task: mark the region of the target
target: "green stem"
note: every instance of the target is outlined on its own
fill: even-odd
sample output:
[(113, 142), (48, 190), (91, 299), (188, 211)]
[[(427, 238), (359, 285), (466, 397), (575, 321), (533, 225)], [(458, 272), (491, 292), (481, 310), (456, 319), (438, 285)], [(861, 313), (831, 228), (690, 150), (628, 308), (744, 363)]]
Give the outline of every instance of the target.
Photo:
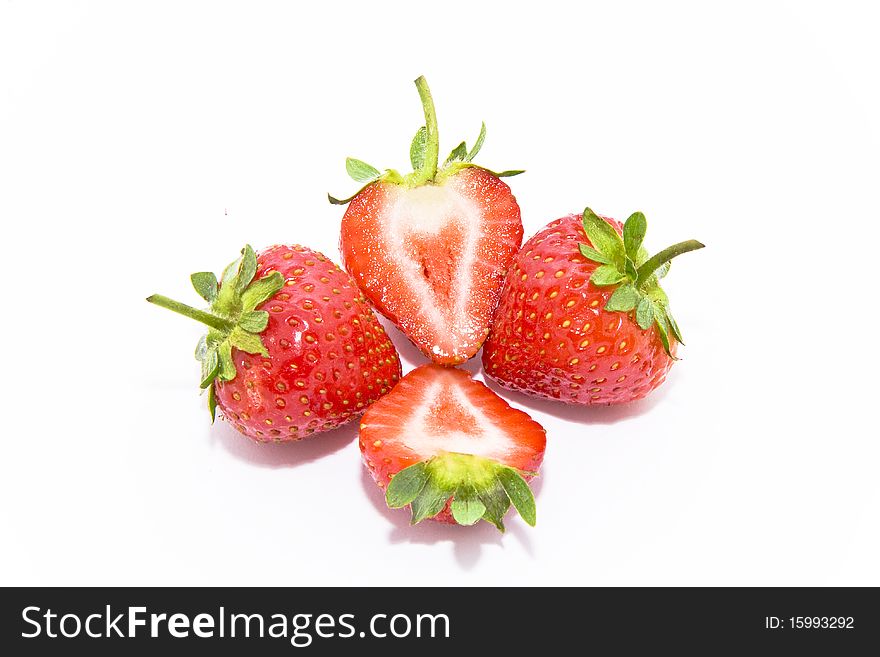
[(169, 298), (165, 296), (156, 294), (145, 299), (149, 302), (200, 322), (208, 326), (224, 332), (228, 332), (232, 330), (233, 324), (229, 321), (208, 312), (197, 309)]
[(436, 112), (430, 89), (424, 76), (420, 76), (415, 82), (423, 106), (427, 136), (427, 140), (424, 161), (414, 180), (414, 184), (423, 184), (434, 179), (436, 175), (439, 161), (439, 139)]
[(688, 240), (674, 245), (667, 248), (658, 253), (645, 262), (637, 271), (637, 277), (636, 286), (640, 287), (661, 265), (682, 254), (699, 249), (704, 248), (705, 245), (695, 240)]

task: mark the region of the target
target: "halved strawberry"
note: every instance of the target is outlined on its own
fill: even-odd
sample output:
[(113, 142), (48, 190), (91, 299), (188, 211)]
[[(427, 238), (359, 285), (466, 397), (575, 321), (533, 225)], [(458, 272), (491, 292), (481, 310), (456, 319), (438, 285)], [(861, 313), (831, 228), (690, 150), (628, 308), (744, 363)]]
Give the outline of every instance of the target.
[(513, 408), (483, 384), (472, 379), (467, 371), (434, 365), (424, 365), (407, 374), (390, 393), (371, 406), (362, 418), (359, 443), (365, 463), (380, 488), (386, 487), (386, 500), (390, 508), (412, 507), (412, 524), (430, 517), (440, 521), (470, 525), (483, 518), (504, 532), (503, 517), (512, 503), (527, 524), (535, 525), (535, 507), (533, 495), (526, 481), (535, 475), (543, 459), (546, 441), (545, 430), (524, 412)]
[(433, 101), (424, 77), (415, 81), (423, 103), (426, 125), (419, 129), (409, 151), (414, 172), (403, 176), (392, 169), (383, 173), (366, 163), (348, 157), (345, 168), (356, 181), (367, 183), (356, 195), (343, 201), (329, 197), (334, 204), (350, 203), (342, 221), (340, 247), (344, 265), (375, 306), (398, 326), (424, 354), (439, 364), (460, 364), (475, 355), (486, 338), (492, 313), (497, 303), (506, 270), (520, 247), (523, 233), (519, 207), (508, 186), (499, 179), (521, 171), (494, 173), (471, 163), (485, 141), (485, 123), (472, 150), (468, 151), (463, 141), (438, 169), (439, 138)]

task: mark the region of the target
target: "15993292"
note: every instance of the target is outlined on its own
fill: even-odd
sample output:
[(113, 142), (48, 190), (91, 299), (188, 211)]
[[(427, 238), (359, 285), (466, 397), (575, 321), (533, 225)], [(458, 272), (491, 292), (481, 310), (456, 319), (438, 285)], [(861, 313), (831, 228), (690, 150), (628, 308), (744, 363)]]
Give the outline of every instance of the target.
[(775, 616), (765, 616), (765, 629), (854, 629), (854, 617), (850, 616), (792, 616), (787, 618), (783, 618)]

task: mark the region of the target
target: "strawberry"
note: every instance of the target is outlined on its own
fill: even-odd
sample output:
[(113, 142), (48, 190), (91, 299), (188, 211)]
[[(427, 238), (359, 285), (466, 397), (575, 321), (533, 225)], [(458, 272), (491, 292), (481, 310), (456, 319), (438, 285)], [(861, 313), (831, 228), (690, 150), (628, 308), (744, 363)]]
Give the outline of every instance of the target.
[(543, 459), (546, 441), (545, 430), (524, 412), (512, 408), (501, 398), (465, 371), (429, 364), (420, 367), (407, 374), (391, 392), (368, 409), (361, 421), (359, 443), (365, 463), (380, 488), (386, 487), (386, 502), (391, 509), (411, 505), (412, 525), (428, 517), (445, 522), (471, 525), (482, 518), (504, 531), (503, 517), (512, 503), (527, 524), (535, 525), (535, 505), (532, 493), (526, 481), (535, 475)]
[(582, 217), (574, 214), (550, 223), (523, 246), (506, 278), (501, 300), (495, 314), (492, 332), (484, 347), (483, 364), (486, 374), (506, 388), (575, 404), (616, 404), (640, 399), (662, 384), (675, 357), (677, 343), (683, 343), (679, 329), (669, 309), (669, 300), (658, 282), (668, 271), (671, 258), (704, 246), (695, 240), (679, 243), (650, 257), (642, 245), (647, 225), (643, 213), (633, 213), (623, 226), (615, 220), (598, 216), (587, 207)]
[(225, 269), (220, 285), (212, 272), (193, 273), (191, 280), (197, 292), (210, 304), (208, 310), (199, 310), (157, 294), (146, 300), (206, 324), (210, 328), (197, 344), (196, 357), (202, 363), (201, 388), (208, 388), (208, 403), (213, 421), (217, 406), (241, 433), (259, 442), (297, 440), (313, 433), (332, 429), (358, 415), (370, 404), (390, 390), (400, 377), (401, 367), (397, 352), (351, 277), (323, 255), (302, 246), (273, 246), (256, 255), (249, 245), (244, 248), (241, 257)]
[(394, 322), (411, 341), (436, 364), (459, 364), (474, 356), (484, 342), (506, 270), (520, 246), (523, 232), (519, 207), (509, 187), (499, 178), (522, 173), (518, 171), (495, 173), (471, 163), (485, 141), (485, 123), (474, 146), (469, 152), (464, 141), (453, 150), (442, 167), (438, 167), (439, 140), (433, 100), (423, 76), (415, 81), (424, 107), (425, 125), (418, 130), (409, 151), (414, 172), (404, 175), (390, 169), (383, 173), (366, 163), (348, 157), (345, 168), (356, 181), (367, 183), (356, 195), (343, 201), (329, 197), (333, 204), (349, 204), (342, 221), (340, 246), (344, 265), (376, 308)]

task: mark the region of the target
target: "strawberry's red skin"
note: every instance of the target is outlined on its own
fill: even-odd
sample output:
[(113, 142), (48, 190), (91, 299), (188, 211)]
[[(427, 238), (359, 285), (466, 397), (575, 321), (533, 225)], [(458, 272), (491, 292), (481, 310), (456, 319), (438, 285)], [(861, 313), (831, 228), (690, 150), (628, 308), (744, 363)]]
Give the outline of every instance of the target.
[[(523, 231), (519, 207), (508, 185), (489, 171), (478, 167), (470, 167), (460, 170), (441, 184), (456, 186), (462, 196), (475, 203), (482, 218), (483, 238), (478, 245), (475, 255), (476, 270), (465, 293), (469, 299), (466, 312), (454, 314), (461, 328), (454, 337), (437, 332), (437, 326), (423, 317), (416, 295), (403, 283), (404, 279), (399, 270), (400, 258), (387, 243), (382, 218), (383, 213), (401, 186), (393, 183), (377, 182), (369, 185), (352, 199), (342, 220), (340, 246), (343, 264), (376, 308), (398, 326), (407, 337), (433, 362), (445, 365), (459, 364), (476, 355), (487, 336), (492, 315), (499, 297), (505, 274), (522, 242)], [(461, 245), (457, 243), (457, 235), (443, 232), (412, 246), (411, 257), (433, 263), (430, 280), (436, 291), (456, 293), (452, 260), (461, 254)]]
[[(518, 435), (518, 449), (510, 451), (501, 462), (522, 472), (525, 479), (530, 480), (541, 466), (546, 448), (546, 434), (543, 428), (525, 412), (512, 407), (481, 382), (474, 380), (469, 372), (455, 368), (444, 367), (432, 364), (419, 367), (403, 377), (391, 396), (385, 397), (368, 409), (361, 422), (359, 444), (363, 460), (375, 482), (383, 490), (397, 472), (418, 462), (422, 459), (401, 443), (387, 439), (412, 411), (426, 386), (434, 381), (446, 379), (450, 385), (454, 382), (465, 387), (469, 400), (493, 421)], [(442, 512), (430, 519), (455, 525), (450, 509), (451, 499)], [(454, 410), (446, 415), (454, 418)]]
[(301, 246), (273, 246), (257, 254), (257, 279), (276, 270), (285, 277), (285, 285), (276, 295), (257, 308), (269, 312), (268, 324), (261, 337), (269, 354), (268, 358), (234, 349), (232, 354), (237, 373), (232, 381), (214, 383), (218, 409), (242, 433), (259, 442), (297, 440), (318, 431), (329, 430), (359, 415), (366, 407), (391, 389), (400, 378), (401, 366), (396, 350), (351, 277), (322, 254)]
[[(506, 388), (572, 404), (619, 404), (643, 398), (663, 382), (674, 360), (666, 353), (654, 325), (646, 331), (640, 328), (630, 314), (603, 310), (614, 287), (598, 287), (588, 281), (597, 264), (580, 255), (578, 244), (591, 244), (584, 232), (581, 215), (571, 215), (552, 222), (524, 244), (507, 276), (490, 335), (484, 346), (483, 363), (486, 374)], [(618, 221), (604, 217), (620, 234), (622, 227)], [(672, 354), (676, 347), (674, 339), (670, 336)]]

